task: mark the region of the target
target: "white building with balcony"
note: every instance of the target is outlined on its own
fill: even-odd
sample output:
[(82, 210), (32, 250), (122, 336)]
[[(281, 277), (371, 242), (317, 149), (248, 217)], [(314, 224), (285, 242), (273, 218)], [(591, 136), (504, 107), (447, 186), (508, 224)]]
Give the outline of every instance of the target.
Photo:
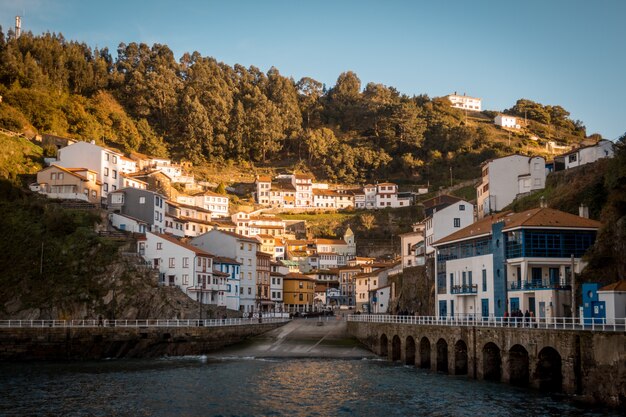
[(481, 98), (470, 97), (465, 95), (458, 95), (456, 93), (446, 96), (451, 103), (452, 107), (464, 110), (475, 111), (482, 111), (482, 102)]

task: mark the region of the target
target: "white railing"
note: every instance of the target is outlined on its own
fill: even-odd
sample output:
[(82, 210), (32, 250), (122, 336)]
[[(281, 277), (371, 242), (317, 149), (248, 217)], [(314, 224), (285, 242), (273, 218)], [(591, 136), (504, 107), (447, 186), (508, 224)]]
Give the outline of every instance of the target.
[(0, 320), (0, 328), (81, 328), (104, 327), (138, 328), (161, 327), (212, 327), (231, 326), (252, 325), (262, 323), (279, 323), (288, 322), (290, 318), (278, 317), (261, 317), (261, 319), (257, 318), (250, 319), (246, 318), (209, 319), (201, 320), (196, 319), (182, 320), (151, 319), (145, 320)]
[(353, 314), (348, 316), (348, 321), (356, 322), (425, 325), (471, 327), (496, 327), (500, 328), (507, 327), (533, 329), (582, 330), (587, 331), (626, 331), (626, 318), (607, 319), (577, 318), (568, 317), (546, 318), (506, 317), (459, 317), (412, 316), (400, 315), (379, 315)]

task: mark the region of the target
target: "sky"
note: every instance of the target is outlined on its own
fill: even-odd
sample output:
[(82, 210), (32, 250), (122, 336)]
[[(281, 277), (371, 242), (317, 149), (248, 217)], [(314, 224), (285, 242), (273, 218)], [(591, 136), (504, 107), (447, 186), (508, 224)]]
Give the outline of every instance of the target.
[(571, 113), (570, 118), (584, 121), (588, 134), (597, 133), (613, 140), (626, 133), (626, 33), (623, 26), (626, 15), (626, 0), (526, 0), (522, 1), (480, 0), (457, 1), (345, 0), (265, 0), (179, 1), (147, 0), (0, 0), (0, 23), (5, 31), (14, 25), (14, 15), (22, 15), (22, 29), (37, 34), (49, 31), (63, 34), (65, 38), (84, 42), (93, 47), (108, 47), (113, 54), (121, 42), (166, 43), (178, 58), (185, 52), (196, 51), (228, 64), (254, 65), (264, 71), (274, 66), (284, 75), (298, 80), (307, 75), (331, 87), (341, 73), (350, 70), (359, 76), (363, 87), (369, 82), (383, 83), (409, 95), (426, 94), (433, 97), (456, 93), (483, 98), (483, 109), (500, 111), (512, 107), (518, 99), (525, 98), (547, 105), (560, 105)]

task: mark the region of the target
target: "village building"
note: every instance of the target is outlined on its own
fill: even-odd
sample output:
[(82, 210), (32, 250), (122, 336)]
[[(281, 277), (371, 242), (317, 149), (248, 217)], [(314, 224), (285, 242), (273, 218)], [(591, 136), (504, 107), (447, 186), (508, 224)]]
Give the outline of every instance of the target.
[(569, 169), (591, 163), (603, 158), (612, 158), (614, 155), (614, 145), (611, 141), (603, 139), (592, 145), (584, 146), (577, 148), (556, 157), (555, 158), (555, 170)]
[(274, 312), (284, 312), (283, 287), (283, 280), (285, 276), (289, 273), (289, 268), (281, 263), (282, 262), (271, 261), (270, 266), (270, 277), (271, 281), (270, 286), (270, 299), (273, 303)]
[[(518, 213), (507, 212), (489, 216), (432, 244), (436, 249), (436, 284), (437, 316), (486, 317), (502, 317), (505, 312), (528, 311), (538, 318), (571, 316), (571, 273), (580, 273), (585, 264), (581, 257), (593, 245), (600, 222), (549, 208), (538, 208)], [(574, 271), (571, 269), (573, 255)]]
[(240, 269), (241, 263), (234, 259), (222, 256), (214, 256), (214, 270), (217, 270), (225, 274), (226, 282), (226, 287), (224, 293), (224, 304), (227, 309), (239, 311), (240, 309), (240, 303), (239, 299), (240, 295)]
[(299, 312), (308, 312), (313, 310), (313, 305), (315, 293), (315, 281), (311, 278), (303, 274), (290, 272), (283, 279), (283, 299), (285, 310), (291, 313)]
[(473, 204), (459, 198), (448, 196), (440, 196), (425, 202), (425, 213), (427, 217), (421, 222), (413, 227), (419, 228), (424, 230), (424, 251), (427, 256), (434, 256), (435, 250), (432, 243), (456, 231), (460, 230), (474, 222), (474, 208)]
[(165, 233), (165, 214), (167, 210), (167, 206), (165, 198), (161, 195), (152, 191), (128, 187), (109, 193), (107, 200), (107, 205), (109, 213), (119, 214), (145, 222), (149, 227), (149, 231), (156, 233)]
[(274, 303), (271, 299), (270, 280), (272, 254), (257, 251), (256, 256), (256, 283), (257, 287), (256, 291), (257, 301), (257, 310), (264, 312), (273, 311), (274, 307)]
[(37, 173), (37, 182), (30, 186), (31, 190), (44, 194), (47, 198), (60, 199), (80, 200), (91, 203), (99, 206), (101, 202), (101, 188), (102, 183), (97, 179), (97, 172), (84, 168), (66, 168), (56, 165), (52, 165), (43, 169)]
[(465, 95), (457, 95), (456, 92), (445, 97), (450, 101), (452, 107), (464, 110), (475, 111), (479, 112), (482, 111), (482, 101), (480, 98), (470, 97)]
[(495, 116), (494, 120), (494, 124), (501, 127), (513, 129), (520, 129), (521, 127), (516, 117), (514, 116), (507, 115), (503, 114), (499, 114)]

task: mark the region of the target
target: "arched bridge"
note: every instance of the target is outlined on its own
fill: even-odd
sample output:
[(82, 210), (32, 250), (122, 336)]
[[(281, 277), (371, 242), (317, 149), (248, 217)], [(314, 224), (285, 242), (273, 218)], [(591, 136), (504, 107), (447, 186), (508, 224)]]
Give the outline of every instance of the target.
[(540, 323), (522, 321), (515, 323), (503, 320), (490, 320), (483, 322), (468, 320), (440, 320), (436, 318), (420, 317), (367, 315), (353, 315), (348, 318), (348, 331), (374, 352), (391, 360), (447, 374), (462, 375), (481, 380), (489, 380), (536, 388), (545, 391), (584, 395), (590, 400), (613, 405), (626, 404), (626, 334), (622, 325), (588, 327), (565, 321), (544, 322)]

